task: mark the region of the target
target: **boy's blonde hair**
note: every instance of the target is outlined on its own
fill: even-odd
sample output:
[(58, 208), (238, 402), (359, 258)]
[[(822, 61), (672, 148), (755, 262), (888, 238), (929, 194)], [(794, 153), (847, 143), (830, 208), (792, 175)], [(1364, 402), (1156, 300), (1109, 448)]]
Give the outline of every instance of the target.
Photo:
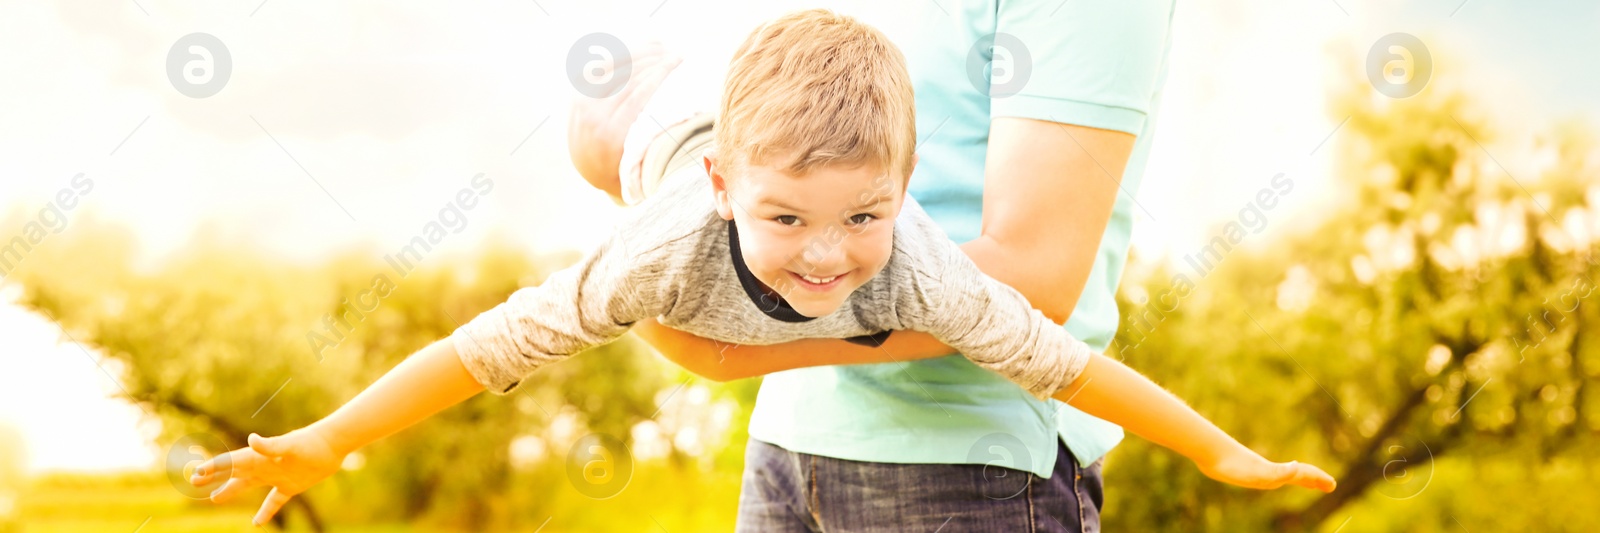
[(916, 135), (913, 89), (902, 53), (882, 32), (853, 18), (819, 9), (788, 14), (756, 29), (747, 37), (730, 64), (715, 128), (715, 141), (724, 165), (735, 172), (750, 165), (770, 165), (799, 177), (818, 167), (832, 165), (877, 165), (901, 180), (911, 172)]

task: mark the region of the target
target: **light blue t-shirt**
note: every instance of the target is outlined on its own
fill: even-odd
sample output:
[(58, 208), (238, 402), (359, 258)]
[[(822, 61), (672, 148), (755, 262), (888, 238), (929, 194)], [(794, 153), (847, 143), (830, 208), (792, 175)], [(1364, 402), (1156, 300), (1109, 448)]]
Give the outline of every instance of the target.
[[(915, 84), (919, 159), (908, 190), (955, 241), (964, 242), (980, 236), (985, 159), (991, 118), (1022, 117), (1127, 132), (1137, 136), (1115, 205), (1082, 296), (1065, 327), (1097, 351), (1105, 351), (1117, 330), (1119, 315), (1114, 297), (1129, 248), (1134, 202), (1149, 151), (1154, 112), (1165, 75), (1173, 0), (965, 1), (919, 2), (921, 12), (911, 39), (900, 43)], [(1010, 382), (957, 355), (911, 362), (806, 368), (770, 374), (762, 384), (749, 428), (752, 437), (789, 450), (849, 460), (896, 463), (991, 464), (1025, 470), (1048, 479), (1055, 465), (1057, 435), (1085, 467), (1107, 453), (1123, 436), (1121, 428), (1054, 400), (1038, 401)]]

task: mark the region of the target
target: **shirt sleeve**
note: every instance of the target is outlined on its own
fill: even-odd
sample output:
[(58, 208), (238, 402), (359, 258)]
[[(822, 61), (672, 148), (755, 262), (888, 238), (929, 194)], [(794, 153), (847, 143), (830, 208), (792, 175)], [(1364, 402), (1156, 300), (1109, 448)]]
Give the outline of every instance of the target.
[(1169, 0), (1074, 0), (1067, 2), (1007, 2), (998, 10), (989, 70), (991, 117), (1021, 117), (1125, 132), (1141, 136), (1160, 77), (1169, 42), (1173, 3)]
[(575, 264), (550, 275), (541, 285), (519, 289), (505, 302), (479, 315), (453, 333), (450, 339), (469, 373), (495, 395), (508, 394), (524, 377), (540, 367), (623, 336), (635, 321), (662, 314), (664, 306), (660, 291), (667, 269), (651, 257), (664, 257), (658, 253), (630, 253), (625, 236), (618, 232)]
[(906, 324), (909, 329), (922, 330), (955, 349), (977, 365), (1013, 381), (1037, 398), (1046, 399), (1072, 382), (1082, 371), (1093, 353), (1091, 349), (1048, 318), (1015, 289), (983, 273), (956, 243), (949, 239), (914, 202), (908, 201), (900, 217), (911, 223), (905, 239), (912, 242), (898, 250), (922, 256), (911, 261), (916, 266), (913, 301), (926, 308), (916, 313), (904, 313), (913, 323)]

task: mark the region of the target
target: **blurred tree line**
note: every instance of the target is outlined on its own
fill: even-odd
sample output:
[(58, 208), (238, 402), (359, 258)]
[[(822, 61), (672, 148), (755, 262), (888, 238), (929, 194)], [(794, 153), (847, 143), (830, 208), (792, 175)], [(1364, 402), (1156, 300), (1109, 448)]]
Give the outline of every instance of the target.
[[(375, 274), (395, 275), (374, 250), (357, 250), (318, 264), (300, 264), (216, 235), (200, 235), (193, 245), (153, 268), (139, 269), (133, 238), (120, 228), (87, 218), (39, 249), (10, 277), (26, 289), (21, 303), (60, 323), (71, 339), (106, 355), (105, 368), (119, 378), (131, 399), (161, 420), (161, 451), (214, 441), (227, 449), (244, 448), (248, 433), (280, 434), (305, 425), (331, 412), (410, 354), (505, 299), (520, 286), (539, 284), (547, 274), (576, 260), (575, 254), (531, 258), (500, 242), (473, 258), (429, 257), (421, 268), (402, 277), (371, 313), (342, 315), (351, 325), (337, 345), (318, 356), (307, 343), (308, 332), (327, 335), (324, 319), (372, 285)], [(506, 398), (483, 394), (352, 455), (341, 473), (297, 498), (277, 518), (279, 527), (294, 523), (316, 532), (341, 523), (404, 522), (430, 529), (476, 531), (536, 528), (549, 519), (553, 530), (642, 529), (654, 521), (683, 529), (731, 528), (749, 404), (753, 403), (755, 383), (706, 386), (627, 337), (539, 371)], [(591, 432), (614, 436), (638, 448), (641, 435), (657, 442), (654, 461), (636, 457), (631, 485), (613, 500), (594, 500), (576, 491), (563, 462), (572, 443)], [(234, 504), (255, 507), (265, 495), (264, 489)], [(181, 463), (167, 467), (179, 482), (188, 475)], [(627, 510), (656, 509), (656, 518)]]
[(1158, 265), (1130, 274), (1122, 292), (1123, 324), (1112, 352), (1186, 399), (1248, 445), (1277, 460), (1296, 458), (1323, 466), (1340, 481), (1337, 491), (1324, 495), (1300, 491), (1252, 492), (1212, 484), (1181, 458), (1132, 438), (1107, 461), (1108, 530), (1329, 531), (1600, 531), (1600, 516), (1593, 513), (1600, 406), (1594, 383), (1600, 376), (1600, 296), (1595, 286), (1600, 262), (1600, 146), (1582, 128), (1564, 125), (1537, 142), (1539, 169), (1501, 167), (1494, 130), (1465, 97), (1430, 94), (1398, 101), (1361, 87), (1336, 97), (1335, 116), (1349, 116), (1335, 140), (1338, 196), (1311, 229), (1256, 247), (1216, 246), (1228, 254), (1200, 281), (1181, 265)]

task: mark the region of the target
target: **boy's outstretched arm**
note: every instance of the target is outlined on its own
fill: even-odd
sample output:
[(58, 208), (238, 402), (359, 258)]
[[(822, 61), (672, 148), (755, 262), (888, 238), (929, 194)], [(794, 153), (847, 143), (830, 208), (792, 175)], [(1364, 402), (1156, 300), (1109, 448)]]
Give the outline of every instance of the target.
[(449, 336), (413, 354), (332, 414), (308, 426), (277, 437), (250, 436), (248, 446), (203, 463), (191, 481), (197, 487), (228, 480), (212, 494), (213, 501), (223, 501), (247, 489), (268, 484), (273, 488), (254, 520), (261, 525), (293, 497), (336, 472), (346, 455), (373, 441), (410, 426), (487, 389), (495, 395), (505, 395), (537, 368), (611, 341), (627, 332), (629, 324), (660, 313), (671, 277), (649, 275), (680, 252), (670, 247), (653, 247), (646, 253), (628, 253), (625, 236), (617, 233), (574, 264), (551, 274), (542, 284), (517, 290), (504, 302), (478, 315)]
[(1073, 382), (1052, 396), (1096, 417), (1112, 422), (1142, 437), (1191, 459), (1208, 477), (1225, 483), (1257, 489), (1272, 489), (1289, 483), (1331, 493), (1336, 484), (1334, 479), (1316, 466), (1295, 461), (1284, 463), (1271, 462), (1238, 442), (1175, 396), (1144, 376), (1115, 360), (1096, 353)]
[(214, 458), (200, 465), (191, 481), (195, 486), (204, 486), (223, 479), (227, 482), (210, 495), (213, 502), (223, 502), (255, 487), (268, 486), (272, 488), (252, 522), (257, 525), (264, 524), (292, 498), (337, 472), (346, 455), (368, 444), (412, 425), (483, 391), (484, 387), (468, 373), (450, 339), (446, 338), (419, 351), (402, 362), (333, 413), (310, 425), (277, 437), (249, 436), (249, 446)]

